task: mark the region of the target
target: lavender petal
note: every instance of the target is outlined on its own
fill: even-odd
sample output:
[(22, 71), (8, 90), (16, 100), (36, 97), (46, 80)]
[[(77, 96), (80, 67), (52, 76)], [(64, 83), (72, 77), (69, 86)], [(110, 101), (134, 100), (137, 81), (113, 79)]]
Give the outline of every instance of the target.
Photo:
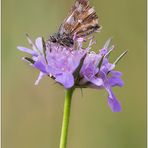
[(62, 84), (63, 84), (66, 89), (71, 88), (74, 84), (74, 78), (72, 74), (70, 73), (64, 73), (54, 76), (56, 77), (56, 81)]
[(40, 71), (38, 78), (35, 82), (35, 85), (38, 85), (40, 81), (43, 77), (44, 75), (45, 77), (45, 74), (41, 72)]
[(122, 87), (124, 84), (123, 80), (119, 77), (118, 77), (113, 76), (108, 79), (108, 80), (111, 87), (117, 86)]
[(43, 52), (43, 51), (42, 38), (40, 37), (38, 37), (35, 42), (36, 45), (38, 49), (42, 54)]
[(28, 53), (32, 55), (33, 56), (37, 56), (37, 53), (35, 51), (25, 47), (19, 46), (16, 47), (20, 50), (20, 51)]
[(36, 61), (34, 64), (34, 67), (40, 70), (41, 72), (46, 73), (47, 73), (46, 69), (46, 65), (44, 64), (40, 61)]
[(110, 108), (113, 112), (120, 112), (121, 110), (121, 106), (119, 102), (116, 98), (111, 89), (112, 88), (106, 87), (106, 89), (108, 93), (108, 104)]

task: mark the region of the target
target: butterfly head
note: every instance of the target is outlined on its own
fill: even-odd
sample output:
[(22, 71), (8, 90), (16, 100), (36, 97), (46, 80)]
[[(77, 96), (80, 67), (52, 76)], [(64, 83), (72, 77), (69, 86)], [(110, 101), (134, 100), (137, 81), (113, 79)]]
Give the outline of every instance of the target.
[(60, 35), (59, 33), (55, 33), (55, 34), (50, 36), (49, 40), (54, 43), (58, 43), (64, 46), (72, 47), (74, 43), (73, 39), (69, 36), (64, 34), (65, 35)]

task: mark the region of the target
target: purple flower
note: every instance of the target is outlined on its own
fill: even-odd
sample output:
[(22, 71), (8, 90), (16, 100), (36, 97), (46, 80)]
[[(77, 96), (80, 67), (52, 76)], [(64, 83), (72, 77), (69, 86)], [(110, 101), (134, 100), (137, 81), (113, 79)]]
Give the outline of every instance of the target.
[(109, 56), (114, 47), (114, 46), (109, 47), (111, 38), (106, 42), (103, 48), (97, 53), (90, 51), (92, 45), (95, 43), (92, 38), (89, 40), (89, 44), (87, 48), (83, 48), (83, 44), (84, 40), (83, 38), (75, 39), (75, 47), (66, 47), (59, 44), (47, 41), (45, 42), (42, 37), (36, 39), (34, 44), (27, 34), (27, 38), (32, 49), (24, 47), (18, 46), (18, 49), (31, 55), (31, 58), (26, 57), (22, 59), (24, 59), (30, 63), (33, 67), (37, 68), (40, 72), (39, 76), (35, 84), (39, 83), (43, 76), (48, 76), (55, 80), (58, 83), (62, 85), (67, 89), (72, 87), (77, 88), (87, 88), (87, 87), (99, 89), (105, 89), (108, 93), (108, 104), (113, 112), (117, 112), (121, 111), (121, 106), (112, 91), (112, 87), (116, 86), (123, 87), (123, 82), (121, 78), (122, 73), (114, 70), (115, 66), (115, 63), (110, 63), (108, 59)]

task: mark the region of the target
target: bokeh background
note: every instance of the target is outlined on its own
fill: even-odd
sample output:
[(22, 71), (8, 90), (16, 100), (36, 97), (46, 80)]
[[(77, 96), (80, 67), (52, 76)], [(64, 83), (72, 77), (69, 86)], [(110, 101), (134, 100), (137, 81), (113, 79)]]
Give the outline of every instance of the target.
[[(106, 0), (90, 0), (91, 5), (94, 6), (100, 19), (100, 23), (103, 27), (101, 32), (96, 35), (97, 43), (93, 50), (101, 48), (107, 39), (112, 36), (116, 48), (112, 54), (111, 61), (126, 49), (128, 50), (127, 56), (117, 65), (116, 69), (122, 71), (125, 84), (124, 88), (114, 88), (114, 92), (121, 103), (123, 110), (119, 113), (112, 113), (107, 105), (107, 93), (103, 90), (99, 90), (87, 89), (83, 90), (83, 98), (80, 90), (76, 90), (73, 97), (71, 115), (67, 148), (146, 148), (146, 0), (114, 0), (110, 1)], [(29, 33), (33, 40), (40, 35), (46, 38), (51, 34), (57, 31), (58, 27), (66, 15), (74, 1), (72, 0), (2, 0), (2, 148), (58, 148), (60, 136), (64, 101), (64, 89), (56, 84), (48, 78), (43, 79), (37, 87), (34, 84), (39, 72), (20, 59), (27, 54), (22, 53), (15, 48), (19, 45), (29, 47), (24, 33)]]

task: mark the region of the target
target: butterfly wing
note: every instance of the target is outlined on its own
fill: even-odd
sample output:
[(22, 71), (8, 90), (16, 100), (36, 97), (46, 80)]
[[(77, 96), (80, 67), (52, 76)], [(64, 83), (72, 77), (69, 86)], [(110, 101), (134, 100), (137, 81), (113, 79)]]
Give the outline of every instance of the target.
[(95, 11), (93, 7), (89, 6), (89, 1), (87, 0), (76, 0), (69, 13), (62, 24), (59, 29), (59, 34), (61, 35), (65, 35), (63, 34), (73, 37), (75, 33), (77, 36), (78, 37), (86, 36), (92, 33), (97, 31), (100, 27), (98, 23), (98, 16), (97, 16)]

